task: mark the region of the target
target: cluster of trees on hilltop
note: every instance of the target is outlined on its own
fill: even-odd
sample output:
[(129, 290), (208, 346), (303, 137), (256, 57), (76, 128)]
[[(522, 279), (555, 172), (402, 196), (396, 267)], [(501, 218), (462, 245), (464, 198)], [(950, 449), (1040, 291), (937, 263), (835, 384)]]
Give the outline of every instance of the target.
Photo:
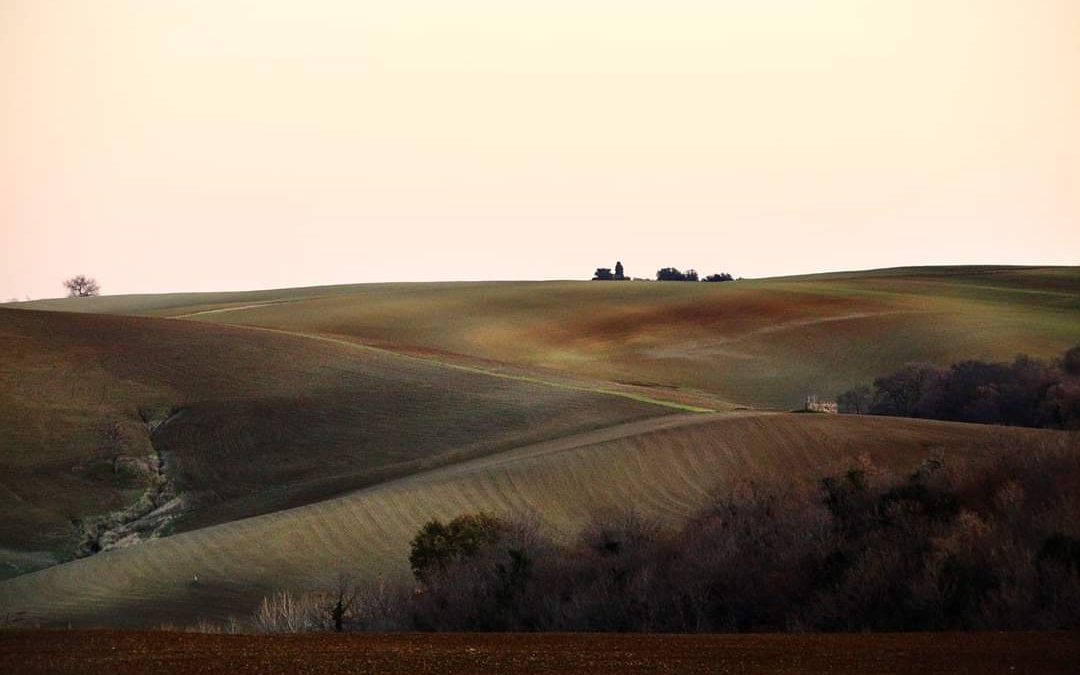
[(1046, 361), (1024, 355), (1017, 356), (1012, 363), (971, 360), (957, 363), (946, 369), (923, 363), (909, 364), (891, 374), (877, 378), (872, 386), (860, 385), (842, 394), (837, 401), (841, 412), (925, 418), (969, 422), (1066, 429), (1080, 429), (1080, 345), (1064, 353), (1061, 358)]
[(682, 272), (676, 268), (672, 267), (666, 267), (657, 271), (656, 278), (659, 281), (690, 281), (695, 282), (699, 281), (698, 273), (693, 269), (689, 269), (685, 272)]
[[(697, 271), (689, 268), (686, 272), (682, 272), (676, 268), (672, 267), (667, 267), (659, 270), (656, 275), (656, 279), (660, 281), (686, 281), (695, 282), (699, 281), (699, 276)], [(709, 282), (722, 282), (734, 280), (731, 274), (726, 273), (710, 274), (700, 281)]]
[[(691, 268), (684, 272), (674, 267), (666, 267), (657, 271), (655, 279), (659, 281), (722, 282), (734, 280), (733, 275), (726, 273), (711, 274), (701, 279), (697, 271)], [(607, 281), (612, 280), (617, 281), (630, 279), (625, 273), (621, 261), (616, 263), (614, 271), (610, 268), (597, 268), (593, 276), (593, 280)]]
[(908, 475), (892, 475), (863, 456), (847, 472), (797, 484), (735, 483), (680, 529), (665, 528), (629, 513), (597, 518), (571, 541), (549, 539), (534, 522), (476, 514), (427, 523), (411, 543), (415, 583), (393, 588), (382, 582), (304, 598), (269, 597), (255, 621), (263, 630), (343, 630), (741, 632), (792, 631), (892, 631), (1080, 628), (1080, 525), (1074, 516), (1080, 508), (1080, 467), (1075, 450), (1064, 444), (1028, 455), (997, 453), (948, 465), (942, 457), (929, 457)]

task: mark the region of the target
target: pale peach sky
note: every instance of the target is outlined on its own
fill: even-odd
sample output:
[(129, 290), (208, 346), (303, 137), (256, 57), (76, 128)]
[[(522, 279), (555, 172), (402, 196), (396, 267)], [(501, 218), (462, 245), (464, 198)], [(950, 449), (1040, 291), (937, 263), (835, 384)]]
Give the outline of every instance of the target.
[(0, 0), (0, 298), (59, 296), (65, 275), (92, 273), (110, 293), (254, 288), (383, 280), (582, 277), (619, 257), (635, 276), (669, 265), (755, 276), (914, 263), (1080, 263), (1080, 3), (1075, 0), (392, 0)]

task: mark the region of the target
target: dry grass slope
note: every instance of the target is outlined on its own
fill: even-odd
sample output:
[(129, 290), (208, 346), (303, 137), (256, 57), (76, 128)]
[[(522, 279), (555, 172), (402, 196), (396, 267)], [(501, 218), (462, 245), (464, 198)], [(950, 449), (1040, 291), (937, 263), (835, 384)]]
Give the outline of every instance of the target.
[(441, 358), (466, 357), (653, 387), (661, 395), (677, 390), (702, 392), (737, 404), (792, 409), (810, 392), (827, 397), (912, 361), (929, 361), (944, 365), (963, 359), (1009, 360), (1019, 351), (1049, 358), (1080, 341), (1080, 267), (992, 267), (907, 268), (743, 281), (721, 284), (552, 282), (501, 282), (374, 284), (235, 293), (139, 296), (33, 303), (36, 307), (178, 316), (201, 322), (231, 323), (337, 336)]
[[(548, 282), (488, 282), (339, 286), (233, 293), (126, 296), (36, 302), (0, 311), (0, 579), (70, 557), (78, 533), (73, 521), (133, 503), (146, 483), (118, 469), (118, 459), (162, 454), (169, 479), (196, 502), (176, 527), (181, 534), (0, 582), (0, 608), (46, 622), (155, 624), (245, 613), (267, 590), (323, 585), (341, 569), (364, 576), (404, 574), (407, 539), (425, 519), (479, 509), (534, 511), (550, 528), (567, 533), (599, 510), (630, 505), (659, 520), (685, 518), (716, 486), (755, 476), (819, 476), (839, 469), (861, 450), (906, 469), (933, 447), (956, 453), (1010, 451), (1067, 438), (1059, 434), (913, 421), (751, 413), (708, 417), (675, 414), (674, 408), (794, 408), (810, 392), (826, 397), (913, 360), (946, 364), (967, 358), (1008, 359), (1018, 352), (1049, 357), (1080, 341), (1080, 268), (949, 267), (882, 270), (716, 284)], [(172, 416), (153, 436), (143, 422)]]
[(930, 452), (943, 450), (950, 459), (983, 452), (1020, 452), (1037, 444), (1067, 442), (1062, 433), (898, 419), (755, 413), (704, 416), (688, 415), (632, 423), (557, 441), (550, 441), (410, 476), (328, 501), (202, 529), (54, 567), (0, 583), (0, 605), (28, 621), (49, 624), (154, 626), (164, 622), (187, 624), (202, 618), (221, 619), (250, 612), (262, 595), (278, 588), (304, 589), (328, 587), (341, 570), (367, 580), (407, 576), (407, 541), (425, 520), (479, 510), (533, 513), (554, 532), (569, 533), (601, 510), (633, 507), (644, 515), (664, 521), (678, 521), (703, 505), (713, 491), (742, 480), (766, 480), (825, 475), (849, 467), (858, 454), (867, 453), (880, 465), (907, 472)]
[[(671, 413), (672, 409), (586, 390), (497, 377), (331, 341), (187, 321), (0, 309), (0, 554), (0, 577), (70, 556), (78, 532), (72, 521), (121, 508), (139, 496), (148, 481), (124, 469), (118, 457), (135, 460), (163, 453), (166, 474), (195, 505), (174, 527), (182, 530), (311, 502), (426, 468), (607, 425)], [(142, 417), (160, 419), (174, 414), (151, 438)]]

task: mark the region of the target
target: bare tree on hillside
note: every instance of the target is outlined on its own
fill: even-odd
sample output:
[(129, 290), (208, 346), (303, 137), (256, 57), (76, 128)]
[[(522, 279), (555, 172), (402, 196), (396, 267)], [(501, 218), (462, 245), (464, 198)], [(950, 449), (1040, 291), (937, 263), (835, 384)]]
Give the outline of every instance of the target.
[(874, 402), (873, 394), (869, 386), (863, 385), (859, 385), (839, 395), (837, 399), (839, 411), (843, 413), (854, 414), (868, 414)]
[(64, 286), (68, 291), (68, 297), (87, 297), (100, 295), (100, 287), (95, 279), (86, 277), (85, 275), (78, 275), (62, 282)]

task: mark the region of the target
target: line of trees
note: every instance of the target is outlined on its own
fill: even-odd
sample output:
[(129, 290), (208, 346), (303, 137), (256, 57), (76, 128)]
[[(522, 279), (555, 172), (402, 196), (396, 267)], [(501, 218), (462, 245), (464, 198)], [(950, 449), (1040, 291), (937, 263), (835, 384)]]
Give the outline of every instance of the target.
[(732, 275), (725, 273), (720, 273), (708, 275), (704, 279), (700, 279), (697, 271), (693, 269), (688, 269), (685, 273), (674, 267), (667, 267), (659, 270), (656, 274), (657, 281), (685, 281), (696, 282), (700, 280), (707, 282), (717, 282), (734, 281)]
[(698, 273), (693, 269), (689, 269), (685, 272), (682, 272), (676, 268), (672, 267), (666, 267), (657, 271), (656, 278), (659, 281), (690, 281), (695, 282), (699, 281)]
[(908, 475), (892, 475), (862, 456), (848, 471), (814, 482), (768, 485), (744, 482), (722, 492), (682, 528), (665, 528), (629, 512), (597, 518), (572, 540), (563, 544), (546, 536), (534, 521), (475, 514), (429, 523), (413, 538), (411, 556), (415, 585), (366, 584), (310, 596), (271, 595), (255, 623), (265, 630), (613, 631), (674, 632), (871, 631), (1080, 628), (1080, 494), (1080, 467), (1075, 448), (1064, 443), (1025, 454), (995, 453), (946, 465), (944, 457), (928, 457)]
[(1010, 363), (970, 360), (957, 363), (945, 369), (926, 363), (909, 364), (890, 374), (877, 378), (871, 386), (859, 385), (841, 394), (837, 400), (841, 412), (860, 414), (888, 415), (968, 422), (1065, 429), (1080, 429), (1080, 345), (1067, 351), (1059, 358), (1046, 361), (1021, 354)]

